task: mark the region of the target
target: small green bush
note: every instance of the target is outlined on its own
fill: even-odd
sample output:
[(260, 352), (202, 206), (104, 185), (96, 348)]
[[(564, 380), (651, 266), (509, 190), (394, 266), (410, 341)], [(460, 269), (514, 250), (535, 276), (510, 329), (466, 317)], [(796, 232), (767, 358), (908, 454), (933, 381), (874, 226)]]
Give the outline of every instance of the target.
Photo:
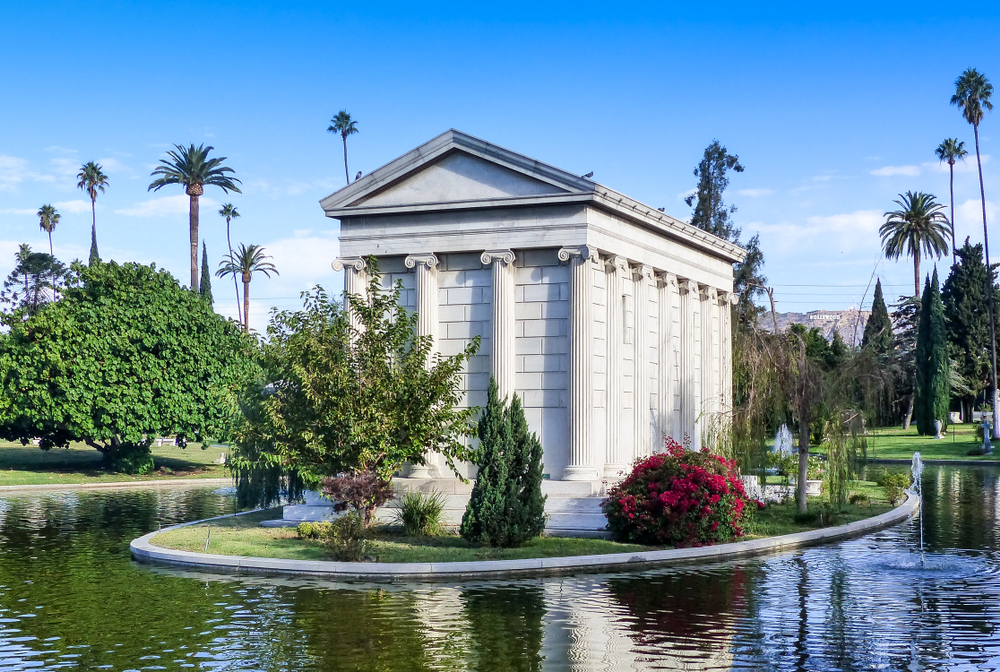
[(445, 497), (442, 493), (435, 491), (426, 494), (418, 491), (408, 491), (399, 500), (399, 506), (395, 513), (395, 522), (402, 527), (406, 536), (431, 536), (439, 534), (443, 528), (442, 518), (445, 504)]
[(859, 493), (855, 492), (850, 495), (849, 499), (849, 503), (853, 505), (860, 506), (871, 506), (870, 496), (864, 493)]
[(891, 506), (895, 506), (903, 497), (903, 490), (910, 485), (910, 479), (905, 473), (884, 473), (878, 482), (883, 489), (886, 498)]
[(331, 523), (327, 522), (302, 522), (296, 527), (296, 531), (300, 539), (306, 539), (317, 540), (323, 538), (329, 534), (331, 530)]
[(321, 537), (329, 554), (338, 560), (346, 562), (357, 562), (363, 559), (367, 547), (366, 530), (363, 515), (356, 511), (351, 511), (340, 516), (331, 523), (329, 531)]

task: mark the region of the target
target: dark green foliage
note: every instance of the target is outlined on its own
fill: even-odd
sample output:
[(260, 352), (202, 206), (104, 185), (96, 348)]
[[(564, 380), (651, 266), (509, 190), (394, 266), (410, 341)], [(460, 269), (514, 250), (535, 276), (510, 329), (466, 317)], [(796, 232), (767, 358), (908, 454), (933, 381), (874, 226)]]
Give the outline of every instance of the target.
[(210, 279), (211, 275), (207, 258), (207, 248), (205, 242), (203, 241), (201, 273), (199, 293), (203, 298), (207, 300), (210, 306), (214, 304), (214, 300), (212, 294), (211, 283)]
[(744, 168), (740, 163), (737, 155), (729, 153), (716, 139), (706, 149), (702, 160), (694, 170), (694, 174), (699, 180), (695, 193), (685, 198), (686, 205), (695, 207), (690, 224), (728, 241), (738, 241), (741, 232), (732, 221), (731, 214), (736, 212), (736, 206), (728, 207), (723, 200), (723, 193), (729, 184), (728, 171), (743, 172)]
[(862, 340), (862, 348), (869, 349), (878, 356), (888, 356), (892, 348), (893, 334), (892, 323), (885, 303), (880, 278), (876, 284), (871, 313), (866, 324)]
[(235, 392), (256, 375), (251, 345), (230, 322), (215, 314), (201, 299), (182, 289), (170, 274), (151, 266), (110, 262), (91, 267), (76, 264), (63, 297), (23, 323), (16, 323), (0, 342), (0, 438), (25, 442), (39, 437), (42, 449), (67, 446), (70, 441), (83, 441), (102, 452), (108, 467), (140, 473), (153, 465), (148, 446), (157, 435), (176, 435), (180, 443), (225, 435), (236, 407)]
[(759, 234), (755, 234), (743, 247), (746, 251), (746, 256), (743, 261), (734, 265), (734, 292), (739, 299), (734, 307), (734, 327), (742, 329), (748, 329), (756, 325), (758, 317), (763, 314), (765, 309), (756, 305), (755, 300), (763, 294), (767, 279), (762, 272), (764, 257), (759, 245)]
[(936, 268), (932, 280), (926, 282), (922, 298), (915, 353), (916, 375), (916, 395), (914, 401), (914, 410), (918, 431), (922, 436), (935, 434), (934, 420), (942, 420), (942, 427), (947, 426), (950, 394), (949, 363), (944, 311), (939, 288)]
[(93, 266), (101, 262), (101, 259), (99, 254), (96, 233), (96, 227), (92, 227), (92, 231), (91, 242), (88, 265)]
[(408, 536), (432, 536), (440, 533), (443, 528), (442, 518), (446, 501), (444, 494), (436, 491), (428, 493), (417, 491), (409, 491), (399, 498), (398, 507), (395, 513), (395, 523), (403, 528), (404, 534)]
[(942, 295), (948, 332), (950, 355), (962, 377), (970, 388), (969, 392), (963, 400), (963, 406), (967, 414), (977, 397), (988, 387), (990, 378), (989, 359), (990, 342), (989, 317), (987, 302), (987, 275), (982, 244), (970, 245), (967, 237), (964, 245), (956, 251), (957, 260), (942, 288)]
[(422, 463), (428, 450), (442, 454), (453, 471), (456, 460), (468, 460), (472, 453), (462, 444), (463, 437), (472, 435), (475, 409), (456, 408), (462, 397), (460, 372), (479, 346), (478, 338), (456, 356), (431, 356), (432, 337), (417, 335), (417, 315), (400, 306), (400, 283), (386, 292), (374, 258), (368, 258), (370, 279), (365, 296), (348, 295), (349, 308), (356, 313), (361, 329), (353, 328), (345, 311), (319, 287), (303, 295), (305, 303), (303, 310), (273, 312), (262, 353), (263, 377), (247, 390), (242, 406), (245, 421), (236, 430), (236, 447), (228, 462), (237, 480), (242, 505), (269, 505), (283, 483), (298, 484), (315, 489), (328, 477), (371, 474), (384, 486), (404, 462)]
[(516, 547), (541, 534), (545, 523), (544, 504), (545, 498), (541, 493), (542, 467), (542, 449), (537, 437), (529, 431), (519, 399), (516, 394), (508, 407), (507, 401), (500, 399), (495, 379), (491, 378), (488, 393), (488, 403), (478, 426), (479, 446), (476, 457), (479, 472), (460, 530), (462, 537), (470, 542), (487, 546)]
[(6, 307), (1, 321), (7, 324), (22, 321), (36, 314), (43, 306), (52, 301), (57, 294), (66, 286), (67, 270), (63, 264), (50, 254), (33, 252), (28, 245), (22, 244), (15, 256), (15, 268), (3, 283), (3, 289), (0, 293), (0, 303)]

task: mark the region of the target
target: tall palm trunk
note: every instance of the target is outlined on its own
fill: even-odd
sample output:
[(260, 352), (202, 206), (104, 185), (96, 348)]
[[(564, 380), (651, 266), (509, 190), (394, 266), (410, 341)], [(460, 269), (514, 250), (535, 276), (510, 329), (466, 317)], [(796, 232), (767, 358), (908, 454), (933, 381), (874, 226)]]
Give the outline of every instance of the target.
[(914, 270), (915, 292), (914, 296), (918, 299), (920, 298), (920, 255), (918, 250), (914, 257)]
[[(238, 313), (239, 322), (243, 323), (243, 318), (240, 305), (240, 297), (237, 279), (235, 273), (233, 276), (234, 284), (234, 288), (236, 296), (236, 302)], [(233, 252), (230, 235), (230, 217), (226, 217), (227, 227), (227, 242), (229, 249), (230, 260), (233, 258)]]
[(190, 253), (191, 273), (191, 290), (197, 292), (199, 288), (198, 279), (199, 279), (198, 252), (199, 206), (199, 197), (205, 192), (201, 184), (195, 184), (187, 187), (187, 193), (190, 197), (189, 214)]
[(997, 416), (998, 397), (996, 365), (996, 343), (994, 317), (993, 274), (990, 260), (984, 186), (982, 173), (978, 129), (978, 124), (974, 124), (974, 130), (978, 170), (980, 185), (983, 222), (984, 226), (984, 242), (986, 266), (988, 272), (987, 297), (991, 340), (990, 344), (991, 364), (991, 401), (994, 414), (992, 438), (1000, 438), (1000, 430), (997, 426), (996, 420)]
[(348, 156), (346, 140), (347, 135), (342, 132), (342, 136), (344, 151), (345, 176), (348, 186), (350, 182), (348, 167)]
[(954, 195), (954, 160), (949, 161), (950, 175), (950, 193), (951, 215), (951, 227), (952, 245), (953, 265), (957, 263), (956, 258), (955, 220)]
[(50, 228), (47, 232), (49, 240), (50, 246), (50, 256), (54, 256), (54, 254), (52, 242), (51, 230)]
[(244, 332), (249, 334), (249, 289), (251, 277), (249, 274), (244, 274), (242, 278), (244, 287), (243, 299), (244, 305), (243, 316), (244, 314)]
[(96, 248), (97, 244), (96, 231), (96, 199), (92, 195), (92, 245)]

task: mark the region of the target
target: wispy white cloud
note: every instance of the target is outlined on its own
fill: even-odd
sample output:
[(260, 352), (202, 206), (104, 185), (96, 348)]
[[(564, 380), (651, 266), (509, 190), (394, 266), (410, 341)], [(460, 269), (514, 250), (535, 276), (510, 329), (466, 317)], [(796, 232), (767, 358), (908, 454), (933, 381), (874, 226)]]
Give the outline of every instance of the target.
[(750, 188), (748, 189), (741, 189), (736, 191), (738, 195), (749, 197), (759, 197), (773, 194), (773, 190), (766, 188)]
[(58, 211), (76, 214), (85, 212), (88, 213), (91, 211), (91, 202), (88, 200), (84, 200), (79, 200), (64, 201), (53, 203), (53, 205)]
[[(957, 161), (954, 166), (954, 172), (957, 174), (974, 174), (978, 172), (978, 168), (975, 155), (971, 154), (963, 160)], [(949, 166), (946, 162), (928, 162), (923, 165), (926, 170), (938, 173), (949, 173)], [(985, 154), (981, 156), (981, 160), (984, 165), (989, 164), (991, 157)]]
[(814, 256), (821, 249), (825, 255), (834, 252), (846, 252), (879, 245), (878, 230), (885, 218), (882, 210), (860, 210), (854, 212), (829, 215), (819, 215), (806, 218), (805, 222), (788, 221), (774, 224), (764, 223), (750, 223), (743, 227), (747, 231), (754, 230), (759, 231), (770, 249), (783, 253), (797, 253)]
[(886, 177), (901, 175), (904, 176), (917, 176), (921, 174), (921, 167), (916, 165), (902, 165), (900, 166), (886, 166), (870, 171), (871, 175)]
[[(189, 212), (189, 197), (183, 194), (161, 197), (137, 203), (129, 208), (115, 210), (115, 214), (138, 217), (154, 217), (178, 214), (185, 214)], [(210, 198), (202, 197), (199, 202), (203, 213), (206, 209), (218, 207), (219, 203)]]
[(117, 159), (109, 157), (99, 159), (96, 161), (102, 168), (102, 169), (108, 173), (112, 173), (131, 172), (131, 168), (130, 168)]
[(20, 209), (18, 208), (8, 208), (4, 209), (0, 209), (0, 214), (25, 215), (35, 215), (37, 211), (35, 209), (25, 208)]

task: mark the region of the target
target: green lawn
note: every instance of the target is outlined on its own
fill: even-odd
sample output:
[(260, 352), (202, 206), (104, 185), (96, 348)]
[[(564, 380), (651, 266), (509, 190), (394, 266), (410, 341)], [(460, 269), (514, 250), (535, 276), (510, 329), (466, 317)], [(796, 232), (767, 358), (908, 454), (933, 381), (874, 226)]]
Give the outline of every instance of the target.
[[(376, 528), (366, 553), (381, 562), (430, 562), (496, 560), (635, 552), (657, 548), (597, 539), (542, 537), (516, 549), (475, 548), (453, 533), (430, 537), (405, 537), (386, 528)], [(281, 517), (280, 508), (266, 511), (170, 530), (154, 537), (151, 544), (162, 547), (203, 553), (208, 540), (208, 552), (216, 554), (301, 560), (330, 560), (320, 541), (299, 539), (294, 528), (260, 528), (261, 520)], [(755, 538), (799, 532), (824, 526), (844, 524), (881, 514), (891, 509), (875, 483), (860, 482), (850, 491), (868, 493), (872, 501), (865, 505), (848, 505), (831, 520), (828, 513), (826, 518), (801, 524), (794, 521), (795, 503), (773, 505), (758, 512), (746, 538)], [(826, 495), (808, 500), (813, 510), (822, 510)]]
[(224, 449), (220, 448), (201, 449), (200, 444), (191, 444), (186, 448), (166, 446), (152, 448), (156, 471), (140, 476), (106, 473), (101, 467), (101, 454), (95, 449), (81, 443), (73, 443), (69, 449), (53, 449), (44, 451), (35, 446), (23, 446), (18, 443), (0, 442), (0, 486), (25, 485), (74, 484), (96, 482), (122, 482), (176, 478), (180, 477), (197, 478), (223, 478), (229, 476), (224, 467), (213, 463)]
[[(976, 425), (970, 424), (950, 425), (942, 439), (936, 440), (931, 436), (919, 436), (914, 424), (908, 431), (897, 427), (869, 429), (868, 444), (868, 457), (875, 459), (911, 459), (914, 452), (920, 452), (923, 460), (945, 459), (962, 460), (1000, 460), (1000, 442), (997, 442), (993, 455), (968, 455), (969, 451), (978, 447), (980, 442), (975, 438)], [(813, 452), (825, 452), (822, 447), (813, 447)]]

